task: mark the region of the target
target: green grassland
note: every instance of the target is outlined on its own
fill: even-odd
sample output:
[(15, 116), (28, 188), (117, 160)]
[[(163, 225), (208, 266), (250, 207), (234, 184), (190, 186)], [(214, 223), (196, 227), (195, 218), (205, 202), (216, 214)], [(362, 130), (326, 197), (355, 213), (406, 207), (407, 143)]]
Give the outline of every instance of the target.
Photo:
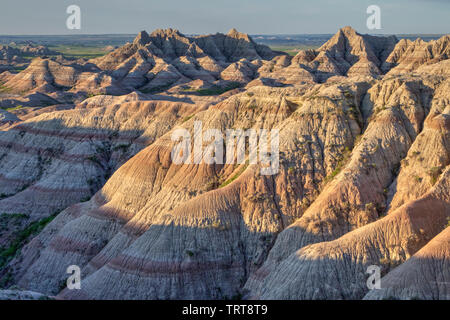
[(319, 48), (319, 46), (315, 45), (303, 45), (299, 44), (301, 45), (296, 45), (290, 46), (292, 45), (288, 45), (282, 46), (284, 45), (274, 46), (270, 46), (271, 49), (275, 51), (279, 51), (284, 52), (290, 55), (291, 56), (295, 56), (298, 52), (302, 50), (315, 49)]
[(55, 51), (62, 53), (65, 57), (81, 58), (90, 59), (100, 57), (108, 53), (104, 46), (93, 46), (71, 45), (57, 45), (55, 46), (49, 46), (49, 49)]

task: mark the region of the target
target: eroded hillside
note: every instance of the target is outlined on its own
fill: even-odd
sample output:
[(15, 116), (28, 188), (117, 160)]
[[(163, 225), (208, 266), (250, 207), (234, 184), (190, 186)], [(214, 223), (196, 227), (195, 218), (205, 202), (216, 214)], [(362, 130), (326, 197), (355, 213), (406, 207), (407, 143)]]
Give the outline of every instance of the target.
[[(0, 138), (0, 210), (6, 223), (0, 234), (2, 277), (5, 287), (14, 284), (26, 290), (67, 299), (212, 299), (235, 298), (291, 299), (373, 299), (393, 298), (450, 299), (448, 252), (450, 211), (450, 37), (428, 42), (362, 35), (346, 26), (318, 50), (307, 50), (290, 57), (255, 43), (250, 37), (233, 30), (226, 34), (188, 37), (173, 29), (141, 32), (134, 41), (98, 59), (76, 62), (59, 59), (35, 59), (27, 69), (15, 75), (4, 72), (0, 74), (6, 96), (0, 99), (0, 105), (11, 106), (27, 102), (27, 110), (2, 111)], [(177, 144), (171, 137), (176, 130), (183, 129), (193, 137), (196, 122), (222, 133), (229, 129), (279, 130), (279, 170), (273, 175), (261, 175), (261, 164), (232, 162), (224, 164), (191, 163), (175, 164), (170, 154)], [(82, 271), (82, 290), (64, 289), (67, 266), (78, 265)], [(368, 265), (382, 268), (382, 290), (370, 291), (366, 285)], [(45, 225), (29, 237), (17, 242), (17, 232), (44, 218)], [(13, 254), (4, 253), (15, 243)]]

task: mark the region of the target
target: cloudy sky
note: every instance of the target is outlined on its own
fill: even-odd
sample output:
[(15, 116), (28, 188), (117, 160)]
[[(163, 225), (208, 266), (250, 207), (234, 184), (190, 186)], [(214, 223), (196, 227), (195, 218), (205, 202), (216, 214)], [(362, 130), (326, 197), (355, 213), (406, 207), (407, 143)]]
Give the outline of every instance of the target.
[[(187, 34), (225, 32), (234, 27), (240, 31), (252, 34), (306, 34), (333, 33), (339, 28), (350, 24), (361, 33), (375, 33), (367, 29), (366, 24), (367, 17), (366, 10), (368, 6), (374, 4), (380, 6), (382, 29), (376, 33), (450, 33), (450, 0), (234, 0), (81, 0), (0, 0), (0, 34), (75, 34), (136, 33), (141, 30), (150, 31), (157, 28), (174, 27)], [(81, 8), (81, 30), (67, 30), (66, 25), (66, 8), (73, 3)]]

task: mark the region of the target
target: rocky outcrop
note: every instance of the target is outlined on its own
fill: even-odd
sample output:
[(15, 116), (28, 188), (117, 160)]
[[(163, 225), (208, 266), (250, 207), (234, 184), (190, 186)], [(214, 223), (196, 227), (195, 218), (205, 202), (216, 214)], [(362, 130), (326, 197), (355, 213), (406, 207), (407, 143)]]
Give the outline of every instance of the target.
[[(8, 215), (20, 210), (30, 215), (30, 221), (63, 210), (8, 263), (9, 278), (21, 287), (66, 299), (217, 299), (242, 297), (268, 299), (318, 299), (447, 298), (448, 286), (446, 239), (450, 214), (450, 166), (449, 84), (445, 37), (433, 43), (416, 42), (416, 53), (425, 48), (434, 54), (424, 60), (421, 53), (408, 60), (411, 43), (394, 38), (363, 35), (346, 26), (318, 50), (301, 51), (296, 57), (277, 55), (234, 30), (227, 34), (187, 37), (174, 29), (141, 32), (135, 40), (103, 57), (81, 65), (58, 61), (38, 60), (31, 69), (8, 80), (8, 87), (33, 89), (32, 78), (52, 98), (59, 99), (51, 89), (66, 86), (73, 95), (94, 88), (121, 87), (133, 92), (122, 96), (96, 95), (75, 104), (60, 104), (15, 114), (20, 120), (9, 124), (8, 130), (0, 132), (0, 190), (4, 195), (0, 205)], [(262, 163), (237, 162), (224, 164), (174, 164), (171, 154), (177, 143), (171, 139), (176, 129), (185, 129), (194, 138), (194, 126), (199, 120), (206, 129), (275, 129), (279, 131), (279, 169), (275, 175), (261, 175)], [(61, 290), (68, 265), (79, 265), (82, 271), (82, 290)], [(381, 269), (383, 290), (370, 292), (367, 286), (367, 267), (375, 265)], [(430, 290), (424, 293), (427, 279), (437, 279)], [(227, 149), (226, 154), (237, 160), (237, 154)]]
[(398, 44), (386, 61), (387, 65), (394, 68), (388, 73), (391, 75), (405, 73), (413, 71), (419, 67), (436, 63), (441, 61), (446, 60), (450, 57), (450, 36), (446, 35), (439, 39), (428, 42), (426, 42), (420, 39), (413, 41), (404, 40)]
[(74, 91), (81, 92), (110, 94), (114, 94), (118, 95), (127, 93), (127, 90), (123, 88), (110, 76), (103, 73), (99, 73), (91, 72), (83, 66), (63, 64), (50, 59), (43, 59), (37, 58), (32, 62), (28, 68), (11, 78), (4, 85), (8, 90), (16, 92), (26, 92), (40, 88), (45, 89), (52, 88), (48, 91), (63, 90), (68, 90), (72, 88)]
[[(128, 102), (125, 96), (114, 102), (117, 97), (97, 96), (71, 110), (54, 111), (41, 109), (36, 110), (37, 115), (12, 125), (7, 131), (0, 132), (0, 195), (0, 203), (1, 213), (7, 216), (17, 214), (26, 215), (24, 225), (37, 221), (54, 214), (75, 203), (88, 200), (105, 182), (117, 168), (140, 150), (192, 114), (207, 107), (207, 103), (190, 104), (185, 102), (153, 101), (141, 96), (129, 97)], [(0, 241), (7, 248), (9, 234), (1, 233)]]
[(368, 300), (379, 299), (398, 299), (439, 300), (450, 300), (449, 286), (450, 272), (449, 258), (450, 250), (450, 228), (448, 227), (438, 235), (404, 263), (389, 273), (381, 279), (380, 289), (370, 291), (364, 298)]
[(40, 293), (30, 291), (16, 290), (0, 290), (0, 300), (49, 300), (52, 298), (47, 296)]

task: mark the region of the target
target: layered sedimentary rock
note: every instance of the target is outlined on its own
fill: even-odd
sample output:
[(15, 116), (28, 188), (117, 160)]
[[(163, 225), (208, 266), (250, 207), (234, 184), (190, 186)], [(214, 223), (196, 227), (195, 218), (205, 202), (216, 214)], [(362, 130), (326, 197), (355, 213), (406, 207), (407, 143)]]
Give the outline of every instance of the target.
[[(4, 196), (0, 204), (7, 214), (20, 209), (34, 218), (47, 216), (53, 210), (65, 209), (8, 264), (9, 277), (22, 288), (66, 299), (215, 299), (232, 298), (293, 299), (358, 299), (409, 298), (448, 299), (448, 221), (450, 217), (450, 109), (449, 105), (448, 36), (429, 43), (400, 41), (393, 37), (377, 37), (360, 34), (346, 26), (319, 49), (303, 51), (291, 58), (255, 44), (251, 38), (234, 30), (227, 34), (187, 37), (174, 29), (141, 32), (133, 42), (80, 66), (57, 61), (37, 60), (31, 69), (8, 80), (8, 87), (34, 91), (32, 79), (42, 86), (65, 87), (74, 94), (94, 88), (116, 86), (133, 92), (123, 96), (97, 95), (74, 105), (62, 104), (55, 92), (47, 93), (60, 104), (24, 113), (4, 114), (9, 130), (0, 133), (0, 171)], [(195, 127), (200, 122), (203, 130), (214, 129), (224, 134), (227, 129), (279, 130), (279, 167), (274, 175), (261, 175), (264, 163), (237, 162), (237, 154), (225, 151), (235, 161), (225, 164), (191, 163), (175, 164), (172, 153), (178, 142), (173, 136), (180, 128), (196, 139)], [(82, 290), (68, 290), (63, 287), (69, 265), (78, 265), (82, 271)], [(367, 268), (374, 265), (382, 269), (382, 290), (369, 292)], [(428, 291), (427, 279), (436, 279)]]
[(0, 235), (0, 242), (5, 249), (14, 239), (15, 232), (33, 222), (39, 221), (62, 210), (72, 204), (89, 199), (105, 182), (117, 168), (140, 150), (189, 116), (207, 107), (208, 102), (195, 104), (183, 102), (159, 101), (149, 100), (144, 96), (132, 95), (128, 98), (124, 96), (114, 103), (118, 97), (99, 96), (91, 98), (76, 107), (72, 106), (50, 107), (37, 110), (26, 115), (23, 122), (11, 116), (3, 120), (13, 121), (8, 130), (0, 132), (0, 192), (1, 196), (0, 205), (2, 215), (11, 216), (18, 214), (25, 215), (21, 225), (11, 225), (11, 230)]
[(51, 298), (45, 295), (36, 292), (19, 290), (0, 290), (0, 300), (47, 300), (51, 299)]
[(450, 268), (448, 257), (450, 253), (450, 228), (446, 228), (415, 254), (405, 262), (381, 279), (380, 289), (370, 291), (363, 299), (399, 299), (442, 300), (449, 300), (450, 298), (448, 287), (448, 283)]
[(49, 55), (56, 55), (60, 53), (51, 50), (44, 46), (38, 45), (38, 46), (31, 44), (27, 44), (23, 46), (0, 45), (0, 74), (9, 70), (13, 70), (17, 68), (21, 69), (27, 67), (31, 61), (29, 59), (33, 57), (43, 57)]

